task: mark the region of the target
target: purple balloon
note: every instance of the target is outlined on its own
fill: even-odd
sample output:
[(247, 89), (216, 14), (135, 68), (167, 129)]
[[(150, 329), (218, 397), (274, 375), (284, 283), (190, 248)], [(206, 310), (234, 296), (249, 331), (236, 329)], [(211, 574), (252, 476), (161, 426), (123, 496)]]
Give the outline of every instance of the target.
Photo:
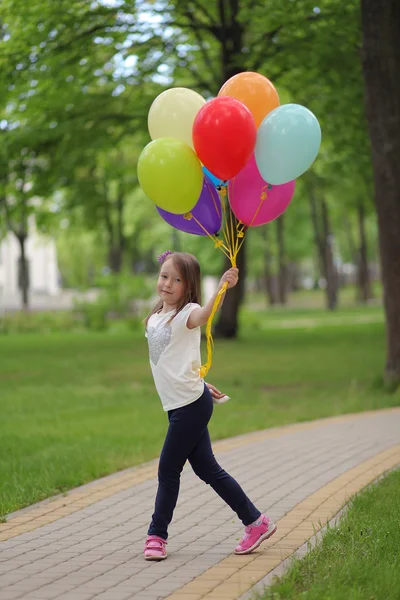
[(185, 215), (181, 214), (174, 214), (156, 207), (162, 218), (169, 224), (177, 229), (187, 233), (198, 235), (216, 234), (220, 230), (222, 219), (221, 202), (217, 191), (208, 177), (204, 176), (202, 190), (199, 198), (195, 206), (190, 212)]

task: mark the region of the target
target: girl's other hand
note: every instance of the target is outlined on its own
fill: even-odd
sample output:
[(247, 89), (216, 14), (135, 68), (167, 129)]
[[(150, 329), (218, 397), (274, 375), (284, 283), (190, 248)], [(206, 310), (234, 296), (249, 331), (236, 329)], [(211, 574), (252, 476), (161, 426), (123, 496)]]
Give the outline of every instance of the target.
[(212, 397), (218, 399), (224, 398), (225, 394), (219, 391), (214, 385), (207, 383), (206, 384), (206, 385), (210, 391)]

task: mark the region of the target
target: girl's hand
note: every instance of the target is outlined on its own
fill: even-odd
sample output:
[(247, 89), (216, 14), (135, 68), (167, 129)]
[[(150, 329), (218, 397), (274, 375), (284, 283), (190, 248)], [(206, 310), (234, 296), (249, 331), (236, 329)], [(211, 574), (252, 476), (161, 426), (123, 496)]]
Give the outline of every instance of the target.
[(219, 289), (221, 289), (224, 283), (228, 281), (228, 289), (234, 287), (238, 282), (239, 275), (239, 271), (237, 267), (233, 267), (226, 271), (223, 275), (219, 283)]
[(206, 385), (210, 391), (212, 397), (218, 399), (225, 397), (225, 394), (221, 393), (214, 385), (207, 383), (206, 384)]
[[(217, 291), (207, 303), (203, 307), (194, 309), (190, 315), (186, 325), (188, 329), (193, 329), (197, 327), (200, 327), (206, 324), (212, 311), (217, 295), (222, 289), (225, 282), (228, 288), (234, 287), (238, 281), (238, 268), (231, 268), (222, 276), (218, 285)], [(225, 289), (223, 294), (221, 294), (222, 298), (220, 300), (218, 308), (220, 308), (225, 295)]]

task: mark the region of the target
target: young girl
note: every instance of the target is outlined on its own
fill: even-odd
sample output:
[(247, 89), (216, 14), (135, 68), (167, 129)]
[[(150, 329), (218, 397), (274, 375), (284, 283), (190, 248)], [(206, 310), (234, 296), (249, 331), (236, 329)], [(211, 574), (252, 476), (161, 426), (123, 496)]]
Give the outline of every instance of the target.
[[(159, 461), (157, 493), (154, 512), (145, 545), (144, 555), (146, 560), (161, 560), (167, 557), (166, 549), (168, 530), (178, 498), (181, 472), (187, 459), (198, 477), (210, 485), (223, 500), (229, 505), (246, 527), (244, 537), (235, 549), (235, 554), (248, 554), (276, 532), (276, 525), (255, 507), (236, 481), (219, 466), (213, 454), (207, 426), (213, 411), (212, 394), (217, 399), (223, 396), (213, 385), (205, 384), (199, 373), (201, 362), (200, 350), (201, 334), (200, 327), (206, 323), (212, 310), (216, 295), (201, 308), (201, 277), (199, 264), (195, 257), (186, 253), (172, 253), (168, 251), (159, 257), (161, 267), (157, 285), (159, 301), (146, 320), (146, 335), (149, 345), (150, 363), (156, 387), (164, 409), (168, 413), (169, 427)], [(218, 291), (226, 281), (230, 289), (238, 283), (238, 270), (232, 267), (221, 278)]]

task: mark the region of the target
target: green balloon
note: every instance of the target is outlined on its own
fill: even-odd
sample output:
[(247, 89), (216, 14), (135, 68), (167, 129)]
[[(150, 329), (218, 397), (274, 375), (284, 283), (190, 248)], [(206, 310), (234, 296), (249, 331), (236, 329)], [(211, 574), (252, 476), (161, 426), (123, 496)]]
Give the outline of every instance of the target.
[(146, 195), (160, 208), (175, 214), (183, 214), (190, 211), (195, 205), (202, 191), (203, 175), (201, 164), (194, 151), (184, 143), (176, 139), (170, 138), (159, 138), (149, 143), (143, 150), (138, 161), (137, 170), (139, 182)]

